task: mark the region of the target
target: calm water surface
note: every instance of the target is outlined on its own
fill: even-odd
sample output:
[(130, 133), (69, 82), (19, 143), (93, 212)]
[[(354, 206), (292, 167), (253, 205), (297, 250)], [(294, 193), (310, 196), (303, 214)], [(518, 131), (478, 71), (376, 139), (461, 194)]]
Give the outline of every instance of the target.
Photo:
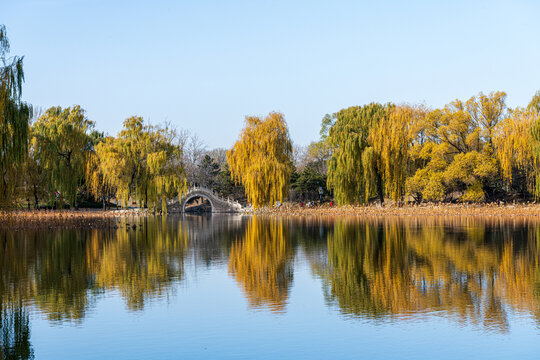
[(235, 216), (130, 218), (119, 222), (119, 229), (2, 232), (0, 236), (0, 359), (331, 359), (407, 359), (539, 359), (540, 349), (540, 223), (514, 220), (466, 218), (388, 219), (304, 218), (260, 218)]

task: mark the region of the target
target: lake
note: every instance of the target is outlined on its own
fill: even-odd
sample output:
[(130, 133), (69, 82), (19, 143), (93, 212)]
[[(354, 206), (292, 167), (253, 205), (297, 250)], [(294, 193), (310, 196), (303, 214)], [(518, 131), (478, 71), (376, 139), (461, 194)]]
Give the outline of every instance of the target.
[(116, 226), (99, 229), (1, 231), (0, 236), (0, 359), (362, 359), (538, 359), (540, 348), (540, 220), (489, 218), (415, 218), (196, 216), (121, 218)]

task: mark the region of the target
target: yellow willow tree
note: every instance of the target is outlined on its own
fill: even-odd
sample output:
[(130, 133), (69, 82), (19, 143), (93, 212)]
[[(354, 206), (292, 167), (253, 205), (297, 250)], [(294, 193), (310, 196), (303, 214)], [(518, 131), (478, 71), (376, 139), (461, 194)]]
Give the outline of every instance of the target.
[(112, 137), (107, 137), (104, 141), (96, 146), (95, 158), (90, 158), (91, 162), (87, 163), (87, 179), (92, 184), (91, 189), (92, 193), (96, 197), (100, 196), (100, 188), (108, 183), (114, 187), (115, 191), (115, 196), (118, 201), (126, 204), (129, 199), (132, 179), (137, 173), (128, 168), (128, 160), (123, 157), (122, 147), (119, 140)]
[(91, 142), (86, 158), (85, 171), (85, 183), (87, 191), (94, 197), (96, 201), (102, 201), (104, 210), (107, 205), (111, 197), (114, 196), (115, 190), (112, 184), (105, 176), (100, 161), (100, 159), (96, 151), (97, 145), (105, 141), (103, 134), (95, 131), (90, 134)]
[(419, 109), (408, 106), (397, 106), (389, 110), (380, 120), (371, 133), (368, 140), (373, 149), (373, 155), (378, 163), (377, 168), (381, 171), (385, 194), (395, 201), (402, 201), (406, 192), (405, 185), (408, 173), (409, 157), (409, 151), (414, 135), (415, 124), (417, 123), (423, 112)]
[(533, 166), (535, 179), (534, 194), (537, 199), (540, 198), (540, 116), (538, 111), (534, 109), (535, 118), (531, 125), (530, 131), (532, 136)]
[(119, 133), (117, 138), (110, 137), (96, 146), (96, 153), (100, 165), (94, 170), (102, 174), (102, 181), (115, 190), (115, 197), (127, 204), (130, 199), (138, 199), (141, 204), (157, 206), (160, 200), (183, 193), (186, 187), (185, 174), (182, 159), (182, 146), (175, 131), (167, 127), (158, 127), (145, 124), (141, 117), (132, 117), (125, 120), (123, 130)]
[(516, 177), (526, 179), (520, 182), (524, 187), (521, 191), (530, 190), (534, 193), (535, 171), (538, 160), (534, 155), (534, 146), (535, 142), (531, 128), (538, 120), (538, 114), (535, 110), (518, 108), (513, 111), (510, 117), (501, 122), (495, 131), (494, 144), (497, 158), (499, 161), (503, 178), (508, 187), (517, 180)]
[(240, 135), (239, 139), (227, 153), (227, 162), (230, 168), (232, 178), (235, 182), (243, 184), (248, 200), (254, 208), (284, 200), (287, 195), (289, 183), (292, 171), (292, 145), (286, 123), (282, 113), (272, 112), (266, 118), (256, 117), (246, 117), (245, 126)]
[(163, 127), (150, 127), (150, 151), (147, 158), (147, 169), (149, 181), (148, 186), (148, 195), (151, 202), (155, 205), (161, 201), (163, 211), (167, 212), (166, 203), (167, 198), (171, 198), (177, 195), (182, 195), (187, 189), (187, 182), (182, 160), (183, 156), (183, 148), (180, 144), (175, 130), (167, 126)]

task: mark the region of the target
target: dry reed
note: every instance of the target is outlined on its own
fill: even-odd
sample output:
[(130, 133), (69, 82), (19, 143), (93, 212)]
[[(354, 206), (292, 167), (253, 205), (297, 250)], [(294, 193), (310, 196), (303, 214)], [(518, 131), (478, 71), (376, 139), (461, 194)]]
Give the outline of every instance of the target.
[(111, 210), (107, 211), (95, 210), (80, 210), (76, 211), (68, 210), (38, 210), (28, 211), (25, 210), (21, 211), (0, 211), (0, 230), (7, 230), (40, 229), (54, 229), (79, 228), (83, 229), (106, 228), (116, 227), (117, 219), (123, 217), (128, 217), (148, 214), (144, 211), (123, 211)]
[(428, 204), (397, 206), (393, 205), (382, 206), (378, 205), (357, 205), (331, 206), (328, 204), (316, 205), (309, 207), (300, 205), (296, 203), (285, 203), (278, 207), (267, 207), (258, 209), (254, 211), (255, 214), (268, 215), (285, 215), (300, 216), (323, 215), (340, 216), (345, 215), (364, 216), (456, 216), (503, 217), (536, 217), (540, 216), (540, 204), (531, 203), (515, 204), (492, 203), (482, 204)]

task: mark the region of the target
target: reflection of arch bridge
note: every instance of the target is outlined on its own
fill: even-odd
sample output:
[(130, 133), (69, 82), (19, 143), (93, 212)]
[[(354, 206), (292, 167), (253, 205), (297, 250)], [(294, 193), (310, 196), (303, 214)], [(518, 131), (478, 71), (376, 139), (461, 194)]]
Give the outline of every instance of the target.
[(200, 197), (208, 200), (211, 206), (213, 213), (229, 213), (240, 212), (243, 208), (241, 204), (236, 201), (220, 197), (217, 193), (210, 189), (202, 187), (190, 187), (186, 193), (182, 195), (181, 199), (176, 198), (176, 199), (167, 203), (168, 212), (185, 212), (186, 203), (195, 198)]

